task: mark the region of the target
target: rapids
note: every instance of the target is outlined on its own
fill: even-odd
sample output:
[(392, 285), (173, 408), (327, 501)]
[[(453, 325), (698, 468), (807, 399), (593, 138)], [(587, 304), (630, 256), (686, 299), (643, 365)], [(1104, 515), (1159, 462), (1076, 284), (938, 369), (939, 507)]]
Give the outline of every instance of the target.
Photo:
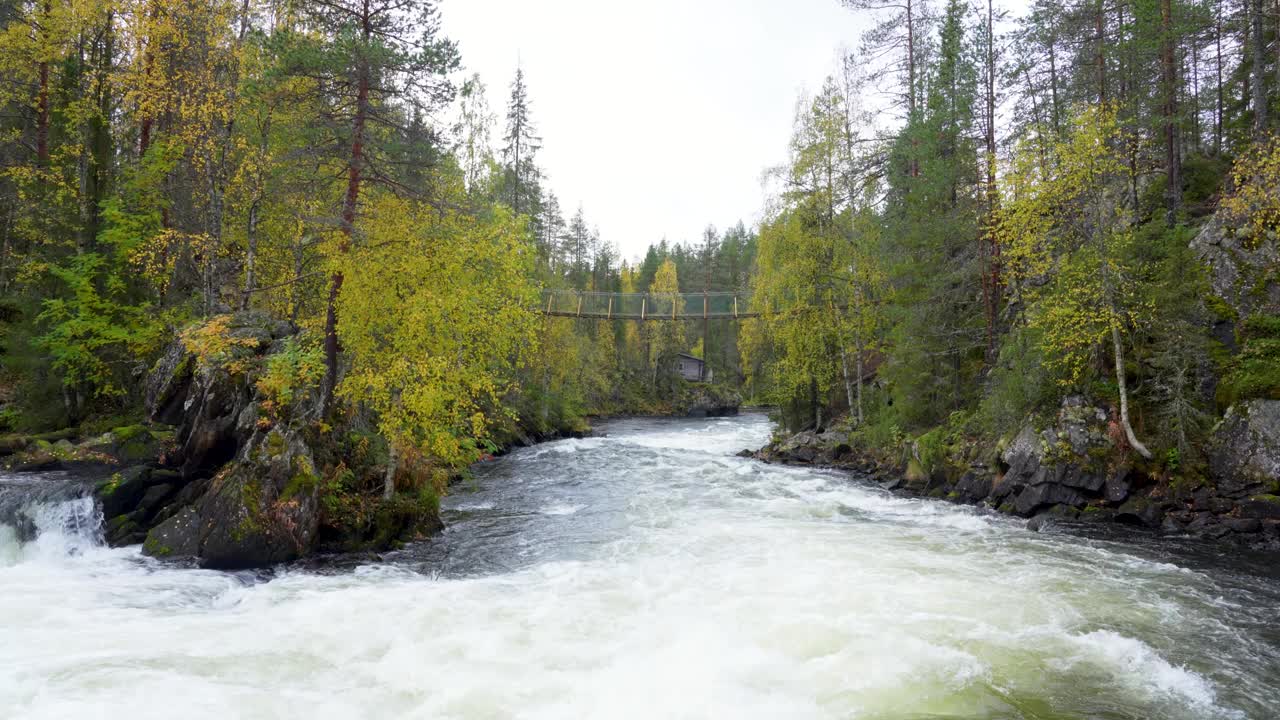
[(225, 573), (175, 567), (101, 544), (99, 518), (83, 484), (57, 476), (0, 476), (0, 717), (17, 719), (282, 718), (594, 718), (1005, 718), (1280, 718), (1280, 580), (1265, 562), (1168, 540), (1028, 532), (1018, 520), (934, 501), (903, 499), (835, 472), (762, 465), (733, 453), (765, 444), (772, 428), (761, 415), (702, 421), (625, 420), (604, 424), (606, 436), (546, 443), (485, 463), (445, 501), (446, 533), (379, 559), (339, 559), (255, 573)]

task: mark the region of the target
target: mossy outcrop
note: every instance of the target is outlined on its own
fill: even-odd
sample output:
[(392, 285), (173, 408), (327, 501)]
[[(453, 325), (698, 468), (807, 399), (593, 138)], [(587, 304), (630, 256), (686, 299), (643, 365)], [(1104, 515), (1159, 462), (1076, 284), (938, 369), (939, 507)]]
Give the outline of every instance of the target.
[[(397, 497), (385, 502), (378, 498), (383, 457), (369, 451), (371, 437), (342, 425), (361, 422), (344, 414), (335, 428), (326, 422), (320, 388), (313, 382), (291, 387), (286, 400), (257, 382), (272, 355), (295, 347), (295, 329), (259, 311), (219, 317), (173, 342), (153, 369), (145, 387), (149, 422), (177, 424), (172, 434), (127, 427), (93, 439), (94, 445), (131, 457), (151, 454), (152, 464), (126, 467), (99, 483), (97, 491), (104, 510), (108, 540), (115, 544), (142, 542), (146, 555), (185, 560), (205, 567), (231, 569), (268, 566), (327, 550), (381, 550), (439, 530), (438, 504)], [(368, 512), (343, 515), (333, 510), (356, 504)], [(145, 436), (160, 444), (140, 445)]]

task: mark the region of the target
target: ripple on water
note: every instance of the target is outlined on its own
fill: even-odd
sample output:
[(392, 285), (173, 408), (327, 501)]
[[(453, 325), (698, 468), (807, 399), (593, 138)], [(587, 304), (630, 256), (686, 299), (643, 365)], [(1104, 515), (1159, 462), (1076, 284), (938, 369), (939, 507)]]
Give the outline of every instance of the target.
[(0, 539), (0, 716), (32, 718), (104, 717), (193, 718), (781, 718), (1271, 718), (1280, 716), (1278, 640), (1259, 632), (1280, 615), (1280, 595), (1271, 581), (1109, 540), (1027, 532), (1017, 521), (943, 503), (899, 498), (836, 473), (763, 465), (731, 454), (766, 442), (770, 429), (763, 417), (708, 421), (627, 420), (606, 425), (608, 435), (527, 447), (476, 469), (476, 480), (445, 501), (450, 531), (377, 562), (324, 573), (286, 568), (272, 575), (218, 573), (163, 566), (130, 549), (50, 544), (43, 550)]

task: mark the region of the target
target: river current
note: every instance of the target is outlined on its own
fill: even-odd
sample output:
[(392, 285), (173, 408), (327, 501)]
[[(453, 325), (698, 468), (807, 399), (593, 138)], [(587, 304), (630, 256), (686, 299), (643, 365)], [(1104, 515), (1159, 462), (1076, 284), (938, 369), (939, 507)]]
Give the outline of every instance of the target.
[(105, 548), (93, 499), (37, 492), (34, 487), (69, 482), (56, 476), (0, 476), (0, 499), (25, 498), (25, 529), (0, 524), (0, 717), (18, 719), (171, 718), (694, 719), (944, 718), (1269, 719), (1280, 717), (1280, 580), (1268, 566), (1231, 553), (1144, 539), (1027, 531), (1021, 521), (935, 501), (903, 499), (840, 473), (765, 465), (733, 453), (765, 444), (772, 428), (762, 415), (712, 420), (626, 420), (603, 424), (605, 436), (543, 443), (484, 464), (445, 501), (446, 533), (387, 556), (300, 565), (263, 573), (229, 573), (179, 568), (142, 557), (138, 548)]

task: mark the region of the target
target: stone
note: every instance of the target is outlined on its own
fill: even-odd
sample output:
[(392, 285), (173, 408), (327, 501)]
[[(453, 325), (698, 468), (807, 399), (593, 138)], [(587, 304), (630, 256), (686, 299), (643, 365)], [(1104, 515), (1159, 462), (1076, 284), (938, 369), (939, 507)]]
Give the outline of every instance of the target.
[(1019, 494), (1014, 502), (1014, 508), (1016, 513), (1023, 516), (1029, 516), (1039, 509), (1051, 505), (1063, 504), (1079, 507), (1085, 505), (1086, 499), (1081, 493), (1065, 486), (1051, 483), (1042, 483), (1026, 487)]
[(1259, 495), (1246, 500), (1240, 504), (1240, 517), (1273, 520), (1280, 519), (1280, 497), (1269, 495)]
[(147, 466), (133, 466), (116, 473), (100, 484), (96, 489), (102, 508), (103, 517), (109, 519), (132, 512), (144, 496), (152, 482), (152, 469)]
[(955, 487), (956, 499), (964, 503), (976, 503), (985, 499), (991, 494), (993, 487), (993, 480), (990, 475), (979, 472), (967, 472), (960, 478)]
[(1260, 520), (1253, 518), (1225, 518), (1221, 523), (1233, 532), (1240, 533), (1255, 533), (1261, 531), (1261, 524)]
[(1105, 483), (1104, 496), (1107, 501), (1113, 503), (1123, 503), (1129, 496), (1131, 488), (1128, 479), (1128, 468), (1122, 468), (1114, 475), (1108, 477)]
[(1034, 532), (1040, 532), (1050, 524), (1050, 519), (1048, 514), (1042, 513), (1031, 518), (1027, 523), (1027, 529)]
[(1236, 405), (1229, 409), (1213, 434), (1208, 455), (1210, 472), (1220, 495), (1230, 498), (1239, 498), (1262, 493), (1273, 493), (1280, 488), (1280, 400), (1255, 399)]
[(1212, 525), (1218, 523), (1216, 518), (1211, 512), (1198, 512), (1193, 519), (1187, 525), (1186, 530), (1195, 533), (1200, 533)]
[(1271, 269), (1280, 266), (1280, 245), (1274, 242), (1249, 243), (1243, 228), (1231, 227), (1238, 223), (1219, 211), (1203, 225), (1190, 244), (1190, 248), (1197, 254), (1202, 266), (1208, 269), (1208, 277), (1213, 294), (1224, 301), (1242, 318), (1256, 312), (1280, 313), (1280, 285)]
[(1216, 514), (1225, 514), (1231, 512), (1237, 504), (1228, 498), (1213, 497), (1208, 500), (1206, 505), (1208, 510)]
[(152, 555), (161, 548), (169, 548), (164, 557), (192, 557), (203, 567), (219, 569), (241, 569), (267, 566), (296, 559), (310, 552), (316, 539), (319, 523), (318, 481), (312, 452), (299, 433), (274, 429), (257, 433), (247, 441), (244, 457), (226, 467), (209, 483), (208, 490), (185, 511), (170, 518), (150, 531), (143, 552)]
[(1158, 503), (1144, 497), (1135, 497), (1125, 502), (1117, 511), (1116, 520), (1122, 523), (1143, 526), (1151, 528), (1157, 528), (1161, 526), (1164, 514), (1164, 508)]

